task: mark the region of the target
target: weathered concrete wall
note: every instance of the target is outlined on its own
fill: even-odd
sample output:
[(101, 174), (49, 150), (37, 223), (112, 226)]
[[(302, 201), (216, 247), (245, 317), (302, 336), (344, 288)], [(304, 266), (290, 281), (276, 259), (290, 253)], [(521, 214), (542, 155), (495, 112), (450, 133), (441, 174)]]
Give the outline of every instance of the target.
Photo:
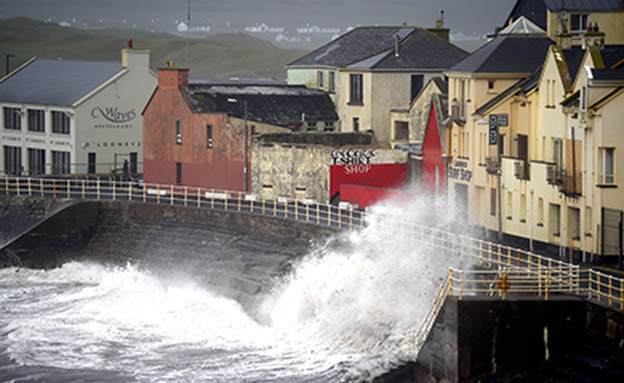
[(289, 135), (269, 135), (275, 139), (274, 143), (266, 137), (261, 136), (253, 143), (252, 148), (253, 165), (251, 171), (252, 189), (254, 193), (270, 197), (278, 196), (301, 199), (308, 198), (324, 203), (328, 203), (330, 198), (330, 166), (334, 164), (360, 163), (362, 159), (371, 164), (394, 163), (405, 163), (407, 159), (406, 153), (400, 150), (382, 149), (371, 146), (348, 146), (340, 147), (335, 146), (343, 142), (342, 137), (349, 136), (344, 134), (310, 134), (309, 137), (316, 136), (322, 144), (311, 144), (313, 138), (305, 138), (309, 134), (293, 134)]
[[(509, 372), (542, 371), (546, 376), (554, 366), (560, 366), (561, 374), (572, 376), (592, 375), (591, 366), (567, 366), (568, 361), (582, 355), (587, 360), (594, 358), (603, 361), (605, 370), (612, 369), (605, 376), (618, 377), (618, 365), (624, 362), (621, 350), (624, 339), (624, 313), (571, 297), (553, 297), (549, 300), (540, 299), (524, 300), (477, 299), (468, 297), (461, 300), (454, 298), (447, 299), (425, 344), (420, 352), (414, 374), (416, 381), (439, 382), (459, 382), (473, 379), (477, 376), (485, 382), (507, 381)], [(592, 355), (593, 350), (584, 349), (586, 343), (597, 344), (600, 355)], [(620, 359), (610, 360), (609, 352), (620, 355)]]
[[(102, 202), (88, 201), (76, 203), (52, 215), (0, 251), (0, 267), (13, 266), (40, 268), (53, 268), (72, 260), (87, 260), (110, 265), (124, 265), (128, 263), (147, 267), (151, 272), (166, 278), (181, 278), (210, 286), (211, 291), (237, 300), (242, 304), (253, 304), (259, 293), (269, 289), (275, 278), (290, 270), (293, 262), (310, 251), (317, 241), (322, 241), (336, 232), (332, 229), (274, 217), (212, 210), (125, 202)], [(45, 204), (47, 200), (21, 199), (24, 208), (37, 203)]]

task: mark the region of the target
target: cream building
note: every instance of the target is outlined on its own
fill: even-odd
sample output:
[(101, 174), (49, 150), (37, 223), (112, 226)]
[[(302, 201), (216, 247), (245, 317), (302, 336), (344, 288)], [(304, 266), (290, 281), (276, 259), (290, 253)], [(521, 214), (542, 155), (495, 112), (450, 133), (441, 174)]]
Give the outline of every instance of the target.
[(390, 123), (391, 111), (397, 109), (408, 109), (412, 101), (419, 93), (427, 82), (467, 56), (465, 52), (448, 41), (448, 29), (440, 28), (427, 29), (403, 25), (398, 27), (358, 27), (320, 48), (287, 65), (288, 84), (304, 84), (309, 87), (326, 90), (331, 94), (340, 118), (340, 132), (356, 132), (373, 131), (378, 140), (388, 145), (395, 137), (394, 127)]

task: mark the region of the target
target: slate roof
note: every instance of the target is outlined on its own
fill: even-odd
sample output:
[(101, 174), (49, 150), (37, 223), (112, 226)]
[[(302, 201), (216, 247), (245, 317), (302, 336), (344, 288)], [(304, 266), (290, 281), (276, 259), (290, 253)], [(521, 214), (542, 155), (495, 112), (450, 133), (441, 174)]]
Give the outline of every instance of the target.
[[(422, 28), (402, 26), (403, 27), (358, 27), (323, 46), (288, 64), (289, 67), (306, 66), (325, 66), (341, 68), (359, 68), (363, 69), (384, 68), (398, 69), (407, 68), (440, 69), (447, 68), (467, 56), (466, 52)], [(399, 36), (399, 56), (395, 58), (395, 36)]]
[(604, 64), (605, 68), (613, 68), (617, 64), (621, 62), (624, 58), (624, 45), (618, 45), (614, 44), (612, 45), (605, 45), (600, 51)]
[(505, 23), (506, 27), (510, 22), (518, 19), (519, 17), (524, 16), (536, 24), (543, 29), (547, 29), (547, 10), (543, 0), (518, 0), (512, 9)]
[(0, 101), (9, 102), (70, 106), (118, 73), (123, 69), (120, 62), (108, 62), (65, 60), (42, 59), (38, 58), (31, 62), (0, 82)]
[(462, 61), (448, 70), (448, 72), (477, 73), (531, 73), (543, 63), (549, 46), (555, 42), (546, 36), (508, 35), (498, 35), (496, 38), (486, 44)]
[(583, 59), (586, 51), (579, 46), (576, 46), (569, 49), (562, 50), (564, 57), (568, 67), (568, 70), (572, 79), (575, 79)]
[(547, 8), (552, 11), (559, 11), (563, 10), (570, 11), (613, 11), (624, 10), (624, 0), (552, 0), (543, 0)]
[(528, 92), (538, 86), (542, 68), (538, 69), (530, 75), (520, 80), (480, 107), (472, 114), (477, 115), (482, 115), (488, 110), (509, 97), (514, 96), (520, 94), (524, 94)]
[(604, 81), (624, 81), (624, 69), (611, 70), (609, 69), (592, 69), (593, 80)]
[(445, 94), (449, 93), (448, 92), (448, 81), (444, 78), (436, 76), (432, 78), (432, 81), (434, 81), (440, 90)]
[(189, 84), (188, 91), (185, 95), (188, 103), (194, 111), (199, 113), (220, 112), (242, 119), (245, 117), (245, 102), (247, 102), (247, 120), (285, 127), (297, 126), (301, 124), (303, 114), (307, 121), (337, 121), (338, 117), (331, 99), (325, 92), (309, 89), (303, 86), (271, 85), (237, 85), (211, 84), (197, 82)]

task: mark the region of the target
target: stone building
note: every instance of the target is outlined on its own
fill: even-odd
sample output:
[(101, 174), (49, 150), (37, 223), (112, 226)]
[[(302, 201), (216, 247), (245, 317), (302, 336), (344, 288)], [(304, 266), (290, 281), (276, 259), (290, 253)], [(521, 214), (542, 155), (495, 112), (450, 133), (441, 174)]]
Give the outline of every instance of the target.
[(326, 93), (299, 86), (289, 86), (282, 82), (254, 80), (198, 80), (189, 82), (187, 68), (176, 68), (171, 61), (167, 67), (158, 70), (158, 86), (144, 112), (144, 134), (145, 182), (171, 184), (251, 192), (250, 172), (255, 166), (250, 147), (251, 137), (257, 134), (275, 132), (288, 132), (317, 129), (331, 129), (337, 120), (335, 109)]

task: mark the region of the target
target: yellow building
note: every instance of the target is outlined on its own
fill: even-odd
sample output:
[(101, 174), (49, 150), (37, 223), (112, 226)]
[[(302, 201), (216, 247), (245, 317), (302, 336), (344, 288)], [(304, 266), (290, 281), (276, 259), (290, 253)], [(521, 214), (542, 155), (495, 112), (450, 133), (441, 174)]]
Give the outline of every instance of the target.
[(561, 35), (569, 35), (571, 45), (581, 45), (583, 41), (583, 34), (590, 29), (594, 29), (597, 25), (599, 30), (606, 33), (605, 44), (621, 44), (624, 40), (624, 2), (617, 0), (603, 0), (599, 1), (591, 0), (565, 1), (557, 0), (544, 0), (547, 10), (547, 30), (548, 36), (554, 39)]
[(536, 25), (522, 17), (499, 33), (497, 37), (446, 72), (449, 82), (449, 111), (452, 118), (449, 171), (448, 176), (448, 196), (458, 215), (469, 224), (483, 226), (492, 230), (502, 230), (503, 218), (499, 213), (501, 206), (497, 176), (500, 159), (520, 153), (525, 159), (528, 155), (528, 143), (517, 139), (524, 140), (528, 135), (529, 126), (521, 121), (528, 121), (529, 115), (524, 111), (530, 104), (520, 102), (508, 103), (495, 110), (498, 126), (499, 135), (490, 134), (490, 125), (488, 103), (499, 97), (503, 97), (510, 87), (530, 75), (543, 63), (547, 50), (554, 42)]

